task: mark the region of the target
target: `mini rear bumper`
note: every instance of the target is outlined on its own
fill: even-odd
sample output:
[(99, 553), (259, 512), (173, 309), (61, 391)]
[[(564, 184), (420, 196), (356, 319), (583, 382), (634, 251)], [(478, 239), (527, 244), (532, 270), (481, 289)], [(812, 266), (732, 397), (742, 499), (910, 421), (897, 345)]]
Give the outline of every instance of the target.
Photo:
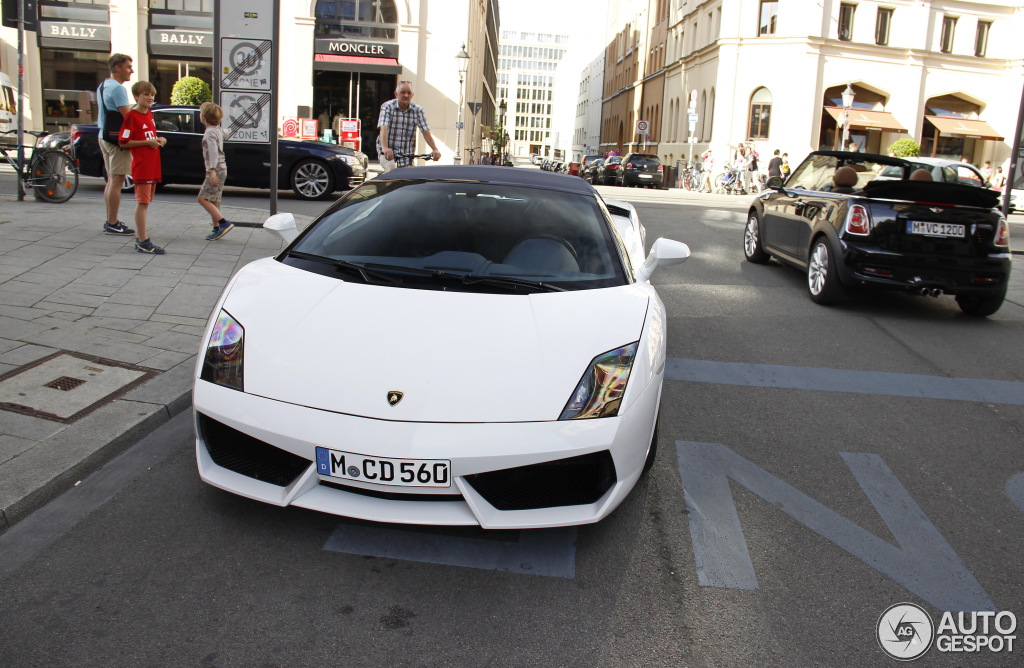
[(1010, 252), (995, 253), (978, 257), (928, 254), (894, 253), (868, 244), (848, 241), (838, 267), (841, 283), (852, 286), (865, 285), (890, 289), (913, 291), (938, 289), (947, 294), (982, 294), (1005, 291), (1011, 267)]

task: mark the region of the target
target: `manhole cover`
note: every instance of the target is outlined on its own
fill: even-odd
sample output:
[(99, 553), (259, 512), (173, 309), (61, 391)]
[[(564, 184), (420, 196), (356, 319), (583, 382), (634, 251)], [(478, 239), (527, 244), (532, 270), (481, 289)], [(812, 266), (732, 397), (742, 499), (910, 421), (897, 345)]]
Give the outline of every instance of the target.
[(71, 422), (122, 395), (158, 373), (149, 369), (75, 353), (61, 352), (0, 376), (0, 409), (62, 422)]
[(44, 387), (66, 391), (72, 390), (87, 382), (87, 381), (78, 378), (74, 378), (66, 376), (63, 376), (43, 385)]

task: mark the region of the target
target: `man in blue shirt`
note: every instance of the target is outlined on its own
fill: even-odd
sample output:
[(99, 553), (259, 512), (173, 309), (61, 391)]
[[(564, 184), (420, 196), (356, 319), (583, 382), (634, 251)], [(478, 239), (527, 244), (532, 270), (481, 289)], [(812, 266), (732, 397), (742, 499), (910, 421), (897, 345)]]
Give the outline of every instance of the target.
[(396, 167), (408, 166), (411, 161), (402, 155), (396, 157), (395, 153), (409, 155), (415, 153), (415, 129), (419, 127), (426, 142), (432, 150), (432, 159), (436, 161), (440, 159), (440, 154), (431, 135), (423, 109), (419, 105), (412, 103), (413, 91), (411, 81), (400, 81), (395, 91), (395, 99), (387, 101), (381, 106), (378, 125), (380, 131), (376, 146), (382, 169), (385, 173)]
[(105, 140), (103, 131), (106, 111), (121, 113), (122, 120), (132, 106), (126, 90), (122, 84), (128, 81), (133, 73), (133, 58), (124, 54), (116, 53), (107, 60), (111, 77), (103, 81), (97, 91), (99, 132), (98, 137), (99, 146), (103, 157), (107, 180), (104, 195), (106, 207), (106, 220), (104, 224), (104, 232), (117, 235), (134, 235), (134, 230), (126, 227), (118, 218), (122, 189), (126, 176), (131, 172), (131, 155), (129, 150), (120, 147), (115, 136), (112, 142)]

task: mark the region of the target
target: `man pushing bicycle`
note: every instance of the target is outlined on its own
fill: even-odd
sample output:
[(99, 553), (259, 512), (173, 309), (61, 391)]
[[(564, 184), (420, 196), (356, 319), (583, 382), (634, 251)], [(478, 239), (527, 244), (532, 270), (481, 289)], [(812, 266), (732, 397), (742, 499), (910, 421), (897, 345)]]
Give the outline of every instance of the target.
[(395, 91), (395, 98), (384, 103), (381, 107), (378, 123), (379, 133), (376, 145), (381, 167), (385, 173), (397, 167), (408, 166), (415, 149), (415, 129), (419, 127), (426, 142), (432, 150), (432, 159), (436, 161), (440, 159), (440, 155), (430, 131), (423, 108), (412, 102), (413, 89), (410, 81), (400, 81)]

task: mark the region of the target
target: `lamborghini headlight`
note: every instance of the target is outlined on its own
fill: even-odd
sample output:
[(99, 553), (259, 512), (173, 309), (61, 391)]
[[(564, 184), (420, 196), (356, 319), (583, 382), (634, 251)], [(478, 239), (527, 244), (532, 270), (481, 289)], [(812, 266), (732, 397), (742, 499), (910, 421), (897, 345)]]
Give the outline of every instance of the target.
[(627, 384), (639, 342), (633, 343), (597, 356), (592, 362), (580, 381), (558, 419), (560, 420), (609, 417), (617, 415)]
[(244, 329), (227, 311), (221, 310), (214, 325), (207, 347), (201, 373), (201, 379), (243, 392), (243, 363)]

